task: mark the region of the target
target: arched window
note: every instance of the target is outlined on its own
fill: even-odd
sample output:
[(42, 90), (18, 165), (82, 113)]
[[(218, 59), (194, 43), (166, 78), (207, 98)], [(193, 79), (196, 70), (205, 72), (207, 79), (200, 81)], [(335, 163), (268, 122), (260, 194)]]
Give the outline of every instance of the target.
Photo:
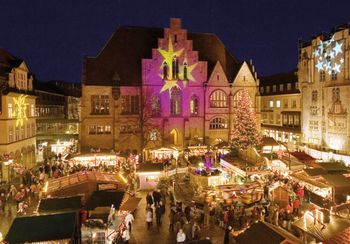
[(199, 111), (199, 105), (198, 107), (199, 100), (197, 96), (195, 95), (194, 94), (191, 98), (190, 103), (190, 112), (191, 116), (197, 116), (199, 112), (198, 109)]
[(225, 92), (221, 90), (215, 90), (210, 96), (210, 106), (216, 108), (223, 108), (228, 106), (227, 101), (227, 96)]
[(152, 113), (152, 117), (159, 117), (161, 114), (161, 104), (160, 97), (158, 95), (154, 95), (151, 100), (151, 107)]
[(172, 60), (172, 77), (173, 79), (177, 79), (178, 77), (179, 70), (178, 67), (178, 60), (176, 56), (174, 56)]
[(172, 116), (179, 116), (181, 113), (181, 92), (179, 88), (178, 87), (174, 87), (171, 89), (170, 98), (170, 111)]
[(236, 108), (239, 102), (242, 98), (243, 94), (243, 90), (240, 90), (234, 95), (233, 100), (233, 107)]
[(168, 78), (168, 66), (166, 62), (164, 62), (163, 65), (163, 80), (167, 80)]
[(227, 129), (228, 127), (228, 125), (226, 119), (218, 117), (210, 121), (209, 128), (209, 129), (216, 130), (223, 129)]
[(184, 62), (184, 66), (183, 70), (184, 68), (183, 72), (184, 72), (183, 78), (184, 80), (188, 80), (187, 71), (187, 66), (188, 66), (186, 62)]

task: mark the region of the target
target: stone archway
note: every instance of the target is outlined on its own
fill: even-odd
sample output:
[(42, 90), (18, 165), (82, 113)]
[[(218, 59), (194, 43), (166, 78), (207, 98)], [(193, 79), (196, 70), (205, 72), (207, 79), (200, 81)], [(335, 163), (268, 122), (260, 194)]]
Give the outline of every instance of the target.
[(179, 144), (179, 133), (177, 129), (175, 128), (171, 130), (170, 133), (170, 144), (177, 145)]

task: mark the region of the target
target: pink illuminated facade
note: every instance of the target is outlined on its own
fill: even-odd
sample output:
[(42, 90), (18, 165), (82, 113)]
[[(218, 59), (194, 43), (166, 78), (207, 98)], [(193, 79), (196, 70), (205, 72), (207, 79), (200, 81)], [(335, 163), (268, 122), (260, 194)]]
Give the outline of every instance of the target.
[(181, 20), (173, 18), (170, 22), (170, 28), (163, 29), (138, 27), (121, 27), (117, 29), (106, 45), (96, 57), (86, 57), (83, 64), (82, 115), (81, 146), (83, 150), (94, 148), (121, 150), (135, 150), (139, 152), (153, 148), (168, 146), (183, 148), (187, 146), (200, 144), (213, 145), (223, 140), (228, 142), (232, 124), (232, 119), (241, 90), (246, 89), (252, 100), (253, 108), (257, 113), (258, 120), (260, 120), (259, 105), (258, 81), (253, 65), (237, 61), (228, 51), (216, 35), (204, 33), (189, 33), (181, 27)]

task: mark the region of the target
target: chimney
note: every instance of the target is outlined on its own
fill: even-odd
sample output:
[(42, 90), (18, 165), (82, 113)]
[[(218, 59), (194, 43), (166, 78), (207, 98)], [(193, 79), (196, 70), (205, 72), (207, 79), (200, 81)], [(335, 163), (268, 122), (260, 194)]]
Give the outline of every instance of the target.
[(170, 21), (170, 28), (173, 29), (181, 29), (181, 19), (179, 18), (171, 18)]

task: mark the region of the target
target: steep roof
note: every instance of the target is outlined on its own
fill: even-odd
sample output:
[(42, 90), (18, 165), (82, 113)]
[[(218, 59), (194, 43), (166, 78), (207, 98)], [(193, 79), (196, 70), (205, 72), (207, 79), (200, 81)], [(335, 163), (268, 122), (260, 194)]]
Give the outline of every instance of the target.
[(40, 212), (52, 212), (63, 211), (72, 210), (76, 211), (80, 209), (81, 205), (81, 200), (82, 196), (71, 196), (69, 197), (63, 197), (45, 198), (41, 199), (39, 203), (38, 210)]
[(5, 240), (10, 243), (27, 243), (48, 241), (68, 239), (73, 239), (76, 228), (77, 219), (76, 212), (71, 212), (69, 213), (53, 214), (47, 215), (31, 216), (19, 217), (15, 218), (11, 226), (9, 231), (6, 236)]
[(270, 243), (277, 243), (275, 244), (281, 243), (286, 240), (290, 240), (294, 243), (300, 243), (297, 238), (289, 233), (283, 229), (278, 229), (267, 223), (259, 222), (252, 225), (242, 233), (238, 235), (235, 239), (239, 244), (243, 244), (247, 243), (251, 244)]
[[(114, 33), (100, 53), (95, 57), (86, 57), (84, 61), (83, 82), (87, 85), (110, 85), (114, 84), (122, 86), (131, 86), (140, 85), (142, 81), (141, 72), (142, 72), (141, 65), (142, 59), (151, 58), (152, 48), (158, 48), (158, 39), (163, 37), (163, 28), (158, 28), (120, 26)], [(221, 64), (228, 79), (232, 80), (239, 67), (238, 61), (231, 55), (217, 36), (211, 33), (188, 33), (188, 39), (193, 41), (193, 49), (199, 53), (199, 60), (208, 62), (208, 77), (218, 60)]]
[(23, 61), (23, 60), (18, 58), (11, 54), (9, 52), (2, 48), (0, 48), (0, 76), (3, 76), (10, 72), (13, 67), (18, 67)]
[(272, 74), (274, 75), (260, 77), (260, 82), (261, 86), (276, 84), (283, 84), (297, 82), (298, 80), (298, 78), (295, 70), (292, 71), (284, 73)]

